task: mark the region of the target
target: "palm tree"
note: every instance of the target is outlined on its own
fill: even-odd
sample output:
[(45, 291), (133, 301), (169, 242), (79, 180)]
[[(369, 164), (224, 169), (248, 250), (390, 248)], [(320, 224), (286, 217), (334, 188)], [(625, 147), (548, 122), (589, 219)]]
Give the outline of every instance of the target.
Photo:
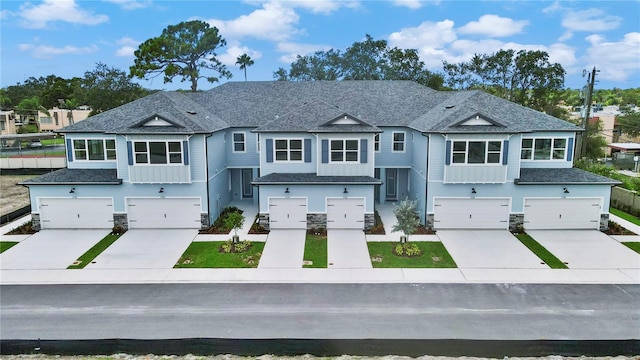
[(255, 62), (245, 53), (238, 57), (236, 63), (234, 64), (238, 65), (239, 64), (240, 65), (239, 69), (244, 70), (245, 80), (246, 82), (247, 80), (247, 74), (246, 70), (248, 66), (252, 66)]

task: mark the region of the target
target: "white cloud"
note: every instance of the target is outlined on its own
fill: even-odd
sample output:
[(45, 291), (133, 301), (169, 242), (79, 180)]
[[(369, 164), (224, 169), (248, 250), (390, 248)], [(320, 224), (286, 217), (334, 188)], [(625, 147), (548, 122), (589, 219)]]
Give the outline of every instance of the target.
[(632, 76), (637, 76), (640, 71), (640, 32), (632, 32), (625, 35), (620, 41), (608, 42), (603, 36), (597, 35), (588, 36), (586, 39), (591, 45), (586, 51), (585, 64), (585, 68), (591, 68), (594, 66), (601, 71), (596, 77), (603, 80), (618, 81), (626, 81)]
[(529, 25), (529, 21), (525, 20), (513, 20), (513, 19), (491, 14), (482, 15), (477, 21), (470, 22), (460, 28), (459, 27), (459, 32), (465, 34), (484, 35), (492, 37), (504, 37), (516, 34), (521, 33), (525, 26)]
[(260, 51), (253, 50), (245, 46), (242, 46), (238, 43), (232, 44), (226, 47), (226, 52), (215, 57), (226, 66), (231, 67), (235, 66), (238, 57), (246, 53), (251, 59), (255, 61), (263, 56)]
[(61, 47), (56, 47), (48, 45), (30, 44), (23, 44), (18, 44), (18, 49), (24, 52), (29, 52), (32, 57), (42, 59), (50, 59), (56, 56), (63, 55), (80, 55), (92, 53), (97, 51), (98, 47), (96, 45), (92, 45), (84, 47), (79, 47), (68, 45)]
[(109, 17), (105, 15), (97, 15), (85, 10), (79, 8), (74, 0), (44, 0), (42, 4), (36, 5), (26, 3), (20, 6), (19, 16), (22, 18), (22, 26), (29, 28), (35, 28), (39, 29), (46, 28), (50, 22), (62, 21), (75, 24), (90, 25), (95, 25), (109, 21)]
[(562, 21), (562, 26), (571, 31), (599, 32), (618, 28), (623, 20), (620, 16), (608, 15), (600, 9), (590, 8), (591, 9), (576, 11), (578, 10), (571, 10), (566, 13)]
[(140, 43), (141, 42), (128, 37), (123, 37), (115, 42), (120, 46), (114, 55), (121, 57), (133, 57), (135, 51)]
[(418, 9), (422, 6), (422, 2), (419, 0), (392, 0), (392, 2), (395, 6), (406, 7), (412, 9)]
[(152, 2), (151, 0), (102, 0), (104, 1), (115, 4), (121, 7), (122, 9), (127, 10), (135, 10), (145, 8), (151, 6)]
[(396, 47), (407, 49), (439, 48), (444, 46), (445, 44), (453, 42), (457, 37), (453, 28), (455, 23), (450, 20), (444, 20), (439, 22), (424, 22), (416, 27), (402, 29), (389, 35), (388, 42), (391, 47)]
[(247, 15), (242, 15), (235, 19), (226, 21), (225, 20), (213, 19), (205, 20), (211, 25), (217, 27), (227, 40), (232, 39), (240, 39), (244, 37), (250, 37), (267, 40), (276, 41), (284, 41), (288, 39), (293, 35), (303, 33), (294, 26), (299, 22), (299, 16), (292, 8), (284, 6), (280, 3), (270, 2), (263, 4), (262, 8), (256, 10)]
[(356, 8), (360, 6), (360, 2), (357, 0), (287, 0), (281, 3), (284, 6), (292, 8), (298, 8), (308, 10), (314, 13), (324, 14), (327, 15), (332, 13), (344, 7), (349, 8)]
[(279, 58), (280, 61), (289, 64), (295, 62), (298, 55), (303, 56), (319, 51), (328, 51), (333, 47), (326, 45), (311, 44), (307, 44), (288, 42), (283, 42), (277, 44), (276, 52), (286, 53)]

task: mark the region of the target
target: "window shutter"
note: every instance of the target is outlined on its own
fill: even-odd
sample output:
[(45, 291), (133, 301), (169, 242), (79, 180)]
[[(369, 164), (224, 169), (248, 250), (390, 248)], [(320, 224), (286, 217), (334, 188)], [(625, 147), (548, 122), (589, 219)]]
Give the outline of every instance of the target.
[(68, 162), (72, 162), (73, 160), (73, 155), (72, 140), (70, 139), (66, 139), (67, 160)]
[(324, 139), (326, 140), (322, 140), (322, 163), (328, 163), (328, 140)]
[(189, 154), (188, 141), (183, 141), (183, 164), (185, 165), (189, 165)]
[(360, 142), (360, 163), (367, 163), (368, 161), (367, 156), (368, 154), (367, 139), (361, 139)]
[(451, 141), (449, 140), (447, 141), (446, 141), (445, 160), (445, 165), (450, 165), (451, 161)]
[(304, 139), (304, 162), (306, 163), (310, 163), (311, 161), (311, 139)]
[(127, 141), (127, 145), (128, 161), (128, 165), (133, 165), (133, 154), (132, 143), (131, 141)]
[(503, 143), (502, 165), (507, 165), (508, 159), (508, 150), (509, 142), (508, 140), (504, 140)]
[(272, 163), (273, 161), (273, 139), (266, 139), (266, 159), (267, 163)]
[(572, 161), (573, 151), (573, 144), (574, 140), (573, 138), (569, 138), (568, 140), (567, 157), (567, 161), (571, 162)]

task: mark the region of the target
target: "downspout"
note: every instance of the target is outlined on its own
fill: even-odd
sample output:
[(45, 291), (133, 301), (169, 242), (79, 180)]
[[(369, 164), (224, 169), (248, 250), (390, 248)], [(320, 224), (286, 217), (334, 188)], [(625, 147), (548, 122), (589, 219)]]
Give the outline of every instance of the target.
[(428, 143), (427, 146), (427, 153), (425, 167), (425, 200), (424, 198), (425, 204), (424, 223), (426, 226), (427, 222), (427, 212), (428, 196), (429, 190), (428, 192), (429, 174), (429, 157), (431, 153), (430, 148), (431, 150), (431, 139), (430, 135), (423, 132), (422, 131), (421, 135), (427, 138)]
[(208, 161), (209, 157), (208, 150), (208, 139), (214, 135), (212, 134), (208, 134), (210, 135), (205, 136), (205, 141), (204, 145), (205, 149), (205, 165), (206, 193), (207, 209), (208, 225), (211, 226), (211, 215), (210, 217), (211, 209), (210, 197), (209, 184), (209, 165)]

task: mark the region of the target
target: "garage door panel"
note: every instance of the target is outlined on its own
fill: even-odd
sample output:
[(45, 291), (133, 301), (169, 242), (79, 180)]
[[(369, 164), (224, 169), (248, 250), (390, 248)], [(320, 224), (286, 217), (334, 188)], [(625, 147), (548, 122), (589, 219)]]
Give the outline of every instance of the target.
[(601, 206), (601, 199), (595, 198), (566, 198), (564, 199), (525, 199), (524, 212), (524, 225), (525, 229), (599, 229)]
[(43, 229), (78, 229), (109, 228), (113, 227), (113, 206), (111, 198), (40, 198), (39, 202), (40, 219)]
[(269, 216), (270, 228), (277, 229), (306, 229), (307, 225), (307, 206), (305, 198), (272, 198), (269, 203)]
[(127, 207), (129, 223), (129, 228), (200, 228), (200, 222), (201, 206), (199, 198), (130, 198), (127, 203)]
[(507, 229), (509, 220), (509, 199), (496, 199), (440, 198), (434, 200), (434, 228), (439, 229)]
[(364, 199), (327, 199), (327, 228), (332, 229), (364, 229)]

